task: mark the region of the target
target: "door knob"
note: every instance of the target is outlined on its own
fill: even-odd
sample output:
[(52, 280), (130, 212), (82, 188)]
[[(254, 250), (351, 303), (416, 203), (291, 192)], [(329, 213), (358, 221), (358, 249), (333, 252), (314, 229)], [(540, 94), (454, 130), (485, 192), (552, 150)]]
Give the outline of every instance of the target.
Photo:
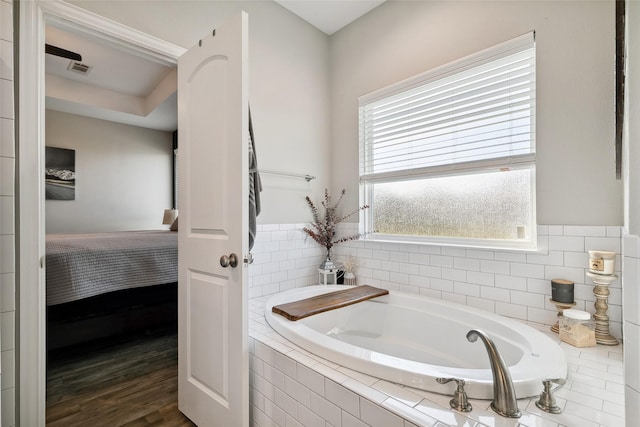
[(229, 256), (225, 255), (221, 256), (220, 259), (220, 265), (225, 268), (229, 266), (233, 268), (237, 267), (238, 263), (238, 258), (236, 254), (232, 252)]

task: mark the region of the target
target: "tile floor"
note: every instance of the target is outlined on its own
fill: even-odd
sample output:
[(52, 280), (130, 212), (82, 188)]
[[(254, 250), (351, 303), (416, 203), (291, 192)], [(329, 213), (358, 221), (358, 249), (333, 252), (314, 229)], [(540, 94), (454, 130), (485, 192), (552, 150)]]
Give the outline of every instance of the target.
[[(564, 343), (544, 325), (528, 324), (558, 341), (568, 357), (569, 371), (567, 384), (554, 393), (557, 403), (564, 411), (558, 415), (549, 414), (537, 409), (534, 399), (519, 399), (519, 407), (524, 414), (518, 419), (510, 419), (499, 416), (489, 409), (490, 401), (470, 400), (474, 411), (464, 414), (448, 409), (450, 397), (395, 384), (356, 372), (310, 354), (277, 334), (265, 321), (263, 313), (264, 297), (252, 299), (250, 303), (250, 336), (254, 341), (274, 350), (273, 354), (287, 355), (285, 364), (277, 355), (280, 364), (294, 373), (284, 375), (287, 387), (279, 400), (284, 403), (289, 396), (292, 401), (301, 396), (300, 384), (313, 390), (313, 383), (308, 384), (303, 380), (295, 381), (296, 369), (317, 382), (320, 375), (324, 377), (325, 394), (337, 393), (334, 402), (342, 411), (341, 425), (392, 425), (391, 420), (384, 422), (385, 416), (404, 420), (403, 426), (457, 426), (480, 427), (484, 426), (515, 427), (519, 426), (534, 427), (624, 427), (624, 392), (622, 346), (601, 346), (579, 349)], [(268, 412), (282, 411), (283, 418), (290, 421), (295, 425), (302, 425), (284, 408), (280, 408), (277, 401)], [(311, 411), (305, 412), (312, 402), (298, 404), (297, 414), (315, 415)], [(358, 413), (358, 408), (348, 407), (359, 403), (360, 418), (354, 421), (350, 414)], [(328, 384), (341, 386), (338, 391), (327, 390)], [(321, 399), (320, 395), (305, 389), (312, 396)], [(318, 425), (337, 425), (326, 420)], [(371, 413), (371, 422), (363, 421)]]

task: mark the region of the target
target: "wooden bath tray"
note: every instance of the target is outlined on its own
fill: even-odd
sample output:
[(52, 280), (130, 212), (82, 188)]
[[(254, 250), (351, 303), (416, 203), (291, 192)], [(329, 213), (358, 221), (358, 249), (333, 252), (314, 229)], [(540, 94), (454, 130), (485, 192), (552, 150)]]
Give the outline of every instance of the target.
[(388, 290), (374, 287), (367, 285), (362, 285), (348, 289), (324, 294), (289, 303), (273, 306), (271, 311), (285, 317), (289, 320), (295, 321), (309, 316), (349, 305), (380, 296), (388, 294)]

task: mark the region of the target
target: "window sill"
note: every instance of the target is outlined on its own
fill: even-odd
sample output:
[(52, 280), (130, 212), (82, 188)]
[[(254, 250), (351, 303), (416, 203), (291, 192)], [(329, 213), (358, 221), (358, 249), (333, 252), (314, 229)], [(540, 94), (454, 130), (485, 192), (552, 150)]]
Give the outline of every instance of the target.
[(465, 249), (485, 251), (493, 251), (514, 253), (535, 254), (547, 254), (548, 250), (540, 246), (539, 242), (509, 242), (509, 244), (499, 244), (503, 242), (481, 242), (473, 240), (457, 239), (455, 241), (448, 239), (427, 239), (417, 238), (388, 236), (388, 237), (377, 235), (370, 235), (360, 239), (361, 241), (366, 242), (385, 244), (401, 244), (432, 247), (441, 247)]

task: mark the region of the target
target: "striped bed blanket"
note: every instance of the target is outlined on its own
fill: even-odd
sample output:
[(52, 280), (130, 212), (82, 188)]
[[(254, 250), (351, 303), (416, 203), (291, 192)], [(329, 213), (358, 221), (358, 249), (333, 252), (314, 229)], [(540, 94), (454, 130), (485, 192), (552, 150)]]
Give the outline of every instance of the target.
[(54, 305), (90, 297), (118, 290), (177, 282), (178, 256), (178, 233), (164, 230), (86, 234), (48, 234), (46, 238), (46, 305)]

